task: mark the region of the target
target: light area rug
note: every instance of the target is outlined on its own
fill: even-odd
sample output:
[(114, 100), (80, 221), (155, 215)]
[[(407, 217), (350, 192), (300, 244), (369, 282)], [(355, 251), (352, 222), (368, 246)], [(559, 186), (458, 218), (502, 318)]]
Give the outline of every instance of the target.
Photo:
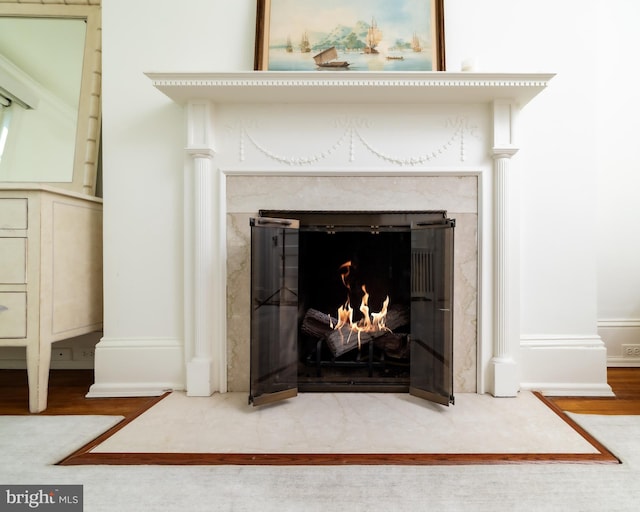
[(118, 421), (116, 417), (70, 416), (0, 416), (0, 481), (4, 484), (83, 484), (85, 512), (207, 511), (316, 512), (347, 510), (351, 512), (405, 511), (490, 512), (565, 512), (570, 511), (597, 512), (612, 510), (623, 512), (638, 510), (640, 490), (640, 416), (607, 416), (571, 415), (581, 426), (607, 446), (622, 459), (622, 464), (611, 465), (541, 464), (474, 466), (203, 466), (58, 466), (54, 464), (78, 446), (83, 446)]
[(447, 408), (406, 394), (374, 393), (305, 393), (279, 403), (258, 407), (248, 406), (246, 393), (215, 394), (210, 397), (188, 397), (182, 392), (173, 392), (136, 419), (92, 449), (91, 453), (253, 453), (288, 454), (297, 453), (342, 454), (385, 453), (400, 454), (424, 453), (572, 453), (593, 454), (599, 451), (536, 396), (529, 392), (522, 392), (515, 398), (499, 398), (471, 393), (456, 395), (456, 405)]

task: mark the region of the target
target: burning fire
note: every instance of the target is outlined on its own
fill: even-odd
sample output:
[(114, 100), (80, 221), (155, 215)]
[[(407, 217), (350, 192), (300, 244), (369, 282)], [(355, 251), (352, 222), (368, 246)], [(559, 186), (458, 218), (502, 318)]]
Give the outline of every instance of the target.
[[(369, 295), (364, 284), (361, 288), (363, 296), (359, 309), (363, 316), (358, 322), (354, 323), (353, 318), (354, 310), (350, 303), (349, 293), (346, 302), (338, 308), (338, 321), (334, 328), (330, 315), (329, 316), (331, 327), (341, 333), (343, 344), (344, 340), (343, 328), (349, 332), (346, 343), (348, 343), (353, 333), (357, 333), (358, 339), (358, 348), (361, 348), (361, 333), (371, 333), (390, 330), (385, 324), (389, 302), (389, 297), (387, 296), (383, 303), (382, 308), (379, 312), (371, 312), (368, 304)], [(351, 288), (347, 279), (353, 266), (351, 261), (348, 261), (340, 267), (342, 282), (350, 292)]]

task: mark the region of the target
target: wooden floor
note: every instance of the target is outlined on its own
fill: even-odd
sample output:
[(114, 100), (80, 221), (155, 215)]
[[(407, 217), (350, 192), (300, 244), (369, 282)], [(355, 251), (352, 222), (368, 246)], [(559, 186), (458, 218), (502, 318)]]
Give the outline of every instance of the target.
[[(39, 414), (48, 415), (121, 415), (127, 417), (136, 413), (145, 407), (156, 398), (150, 397), (128, 398), (95, 398), (89, 399), (84, 398), (94, 380), (93, 370), (51, 370), (49, 383), (48, 406), (46, 410)], [(0, 415), (24, 415), (29, 414), (28, 403), (28, 391), (26, 370), (4, 370), (0, 371)]]
[(588, 414), (617, 415), (640, 415), (640, 368), (609, 368), (607, 372), (607, 380), (616, 396), (611, 398), (598, 398), (552, 397), (551, 400), (562, 410), (569, 412)]
[[(84, 398), (93, 381), (93, 370), (51, 370), (50, 375), (48, 409), (40, 414), (49, 415), (121, 415), (127, 417), (136, 414), (157, 399), (153, 397), (125, 398)], [(640, 368), (609, 368), (608, 373), (608, 381), (617, 396), (609, 398), (588, 398), (554, 397), (550, 400), (564, 411), (579, 413), (614, 415), (618, 414), (633, 415), (640, 415)], [(29, 414), (26, 370), (0, 370), (0, 415), (18, 415)]]

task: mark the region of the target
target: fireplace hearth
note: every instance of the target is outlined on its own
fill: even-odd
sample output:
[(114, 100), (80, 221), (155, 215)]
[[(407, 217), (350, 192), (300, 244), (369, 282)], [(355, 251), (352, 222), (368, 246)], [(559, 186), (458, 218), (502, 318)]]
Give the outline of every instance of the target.
[(256, 405), (294, 396), (297, 392), (342, 391), (408, 392), (447, 405), (453, 402), (453, 233), (455, 224), (444, 211), (377, 212), (365, 211), (302, 211), (262, 210), (259, 217), (251, 219), (251, 371), (250, 402)]

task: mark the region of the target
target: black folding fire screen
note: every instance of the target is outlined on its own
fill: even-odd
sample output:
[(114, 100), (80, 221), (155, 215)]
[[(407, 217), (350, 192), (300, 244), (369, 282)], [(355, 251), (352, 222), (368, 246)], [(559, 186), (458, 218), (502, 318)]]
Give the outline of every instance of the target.
[(401, 212), (352, 212), (261, 211), (259, 217), (251, 219), (251, 339), (250, 402), (256, 405), (294, 396), (300, 391), (383, 391), (406, 392), (446, 405), (453, 402), (453, 249), (455, 220), (448, 219), (445, 211)]

